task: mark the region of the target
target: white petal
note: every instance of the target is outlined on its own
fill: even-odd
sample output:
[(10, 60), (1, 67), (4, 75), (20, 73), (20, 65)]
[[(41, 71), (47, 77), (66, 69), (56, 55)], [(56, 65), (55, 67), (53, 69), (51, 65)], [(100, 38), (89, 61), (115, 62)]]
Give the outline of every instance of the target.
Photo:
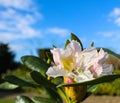
[(105, 64), (103, 66), (103, 71), (102, 75), (112, 74), (114, 70), (114, 69), (113, 65)]
[(98, 60), (99, 64), (103, 64), (109, 56), (110, 55), (106, 52), (103, 52), (105, 51), (101, 48), (98, 54), (98, 58), (99, 62)]
[(70, 50), (71, 51), (73, 52), (71, 53), (81, 52), (82, 50), (81, 51), (81, 46), (77, 41), (73, 40), (67, 45), (66, 49)]
[(56, 65), (61, 64), (60, 57), (62, 49), (57, 48), (53, 48), (55, 49), (51, 50), (52, 55), (53, 53), (53, 58)]
[(64, 75), (70, 77), (71, 78), (75, 78), (76, 75), (74, 73), (70, 72), (68, 73), (66, 74), (68, 75)]
[(66, 71), (62, 69), (61, 70), (58, 66), (55, 66), (48, 68), (48, 71), (46, 73), (48, 76), (56, 78), (57, 77), (66, 75)]
[(82, 68), (86, 70), (92, 65), (94, 64), (92, 63), (94, 63), (97, 56), (97, 54), (98, 54), (96, 49), (92, 47), (88, 48), (84, 50), (82, 50), (84, 51), (79, 54), (77, 62), (79, 62), (79, 65), (82, 61), (83, 64), (81, 65), (85, 66)]
[(87, 71), (84, 71), (84, 75), (89, 79), (93, 79), (93, 75), (89, 70), (85, 70)]
[(96, 50), (94, 47), (89, 47), (85, 49), (84, 48), (83, 52), (90, 52)]
[(81, 82), (88, 81), (94, 79), (93, 77), (93, 73), (92, 75), (90, 71), (84, 71), (84, 73), (77, 76), (76, 77), (76, 82)]
[(95, 77), (100, 77), (103, 71), (103, 69), (102, 65), (100, 65), (98, 64), (93, 73)]
[(83, 82), (87, 80), (87, 77), (84, 75), (80, 75), (75, 78), (76, 82)]

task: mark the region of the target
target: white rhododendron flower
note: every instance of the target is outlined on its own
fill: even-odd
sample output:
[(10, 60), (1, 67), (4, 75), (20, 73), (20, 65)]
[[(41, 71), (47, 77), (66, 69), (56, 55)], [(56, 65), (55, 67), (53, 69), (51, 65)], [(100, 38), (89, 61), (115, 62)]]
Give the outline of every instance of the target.
[(46, 73), (48, 76), (53, 77), (66, 76), (72, 78), (77, 82), (81, 82), (94, 79), (95, 78), (105, 75), (110, 74), (112, 74), (113, 70), (113, 66), (108, 64), (105, 64), (106, 59), (107, 61), (108, 55), (106, 51), (105, 53), (103, 49), (100, 49), (99, 53), (94, 47), (90, 47), (85, 49), (82, 51), (81, 46), (77, 41), (73, 40), (67, 45), (68, 46), (64, 49), (59, 48), (55, 48), (50, 52), (53, 54), (54, 64), (55, 62), (54, 66), (49, 67), (47, 72)]

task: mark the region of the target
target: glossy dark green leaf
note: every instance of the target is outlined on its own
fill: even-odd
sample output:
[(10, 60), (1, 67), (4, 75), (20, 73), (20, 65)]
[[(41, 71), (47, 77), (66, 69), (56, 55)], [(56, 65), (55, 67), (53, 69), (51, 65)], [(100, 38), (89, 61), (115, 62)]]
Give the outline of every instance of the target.
[(69, 101), (70, 101), (65, 92), (65, 89), (61, 87), (57, 89), (57, 91), (64, 101), (65, 103), (69, 103)]
[(53, 56), (51, 52), (46, 52), (47, 59), (47, 63), (50, 64), (53, 60)]
[(61, 77), (56, 77), (58, 78), (53, 78), (52, 77), (51, 82), (57, 85), (61, 84), (63, 82), (63, 78)]
[(46, 91), (48, 95), (48, 97), (54, 100), (55, 101), (57, 102), (55, 103), (62, 103), (63, 102), (60, 96), (60, 94), (58, 94), (57, 90), (53, 89), (50, 87), (45, 89), (48, 91)]
[(48, 96), (52, 99), (56, 101), (59, 101), (55, 103), (57, 103), (62, 101), (61, 97), (59, 95), (56, 91), (57, 91), (56, 85), (52, 83), (40, 74), (39, 72), (33, 71), (32, 73), (31, 71), (31, 76), (33, 80), (41, 86), (44, 86)]
[(92, 42), (90, 46), (93, 47), (94, 46), (94, 42)]
[(92, 93), (97, 89), (98, 85), (97, 83), (96, 85), (92, 85), (88, 86), (87, 91), (88, 93)]
[[(50, 98), (40, 97), (34, 97), (31, 99), (35, 102), (33, 103), (60, 103)], [(56, 98), (56, 97), (55, 96), (55, 98)]]
[(66, 49), (66, 46), (71, 42), (68, 40), (66, 40), (65, 47)]
[(32, 83), (27, 81), (27, 80), (22, 79), (17, 77), (13, 75), (9, 75), (11, 76), (6, 76), (4, 79), (10, 83), (13, 84), (20, 86), (34, 87), (35, 87), (35, 84)]
[(16, 103), (34, 103), (29, 97), (25, 96), (17, 96), (15, 102)]
[(92, 80), (78, 83), (72, 83), (66, 84), (62, 84), (56, 87), (60, 87), (73, 86), (86, 85), (93, 85), (101, 83), (114, 81), (115, 79), (120, 78), (120, 74), (115, 74), (111, 75), (106, 75)]
[(18, 85), (15, 85), (8, 82), (5, 82), (0, 84), (0, 89), (11, 90), (18, 88)]
[(43, 60), (46, 61), (48, 60), (48, 58), (46, 54), (46, 52), (50, 52), (50, 48), (41, 48), (43, 49), (39, 49), (38, 52), (39, 57)]
[(29, 68), (35, 71), (40, 72), (43, 76), (47, 75), (45, 74), (50, 65), (46, 63), (46, 62), (39, 58), (34, 56), (24, 56), (21, 58), (24, 64)]
[(80, 40), (75, 34), (71, 33), (71, 40), (75, 40), (80, 43), (82, 49), (83, 51), (83, 46), (81, 41)]
[(31, 71), (31, 76), (34, 81), (40, 85), (41, 85), (55, 89), (56, 88), (55, 84), (52, 83), (43, 76), (38, 72), (37, 71), (33, 71), (32, 73)]
[(57, 48), (57, 46), (56, 45), (52, 45), (53, 48)]

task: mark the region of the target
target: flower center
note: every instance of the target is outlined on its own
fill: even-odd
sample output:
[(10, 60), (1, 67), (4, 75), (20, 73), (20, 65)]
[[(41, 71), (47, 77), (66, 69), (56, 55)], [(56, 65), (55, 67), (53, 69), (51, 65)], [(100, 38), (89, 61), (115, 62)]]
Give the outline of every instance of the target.
[(62, 63), (65, 69), (69, 71), (72, 71), (74, 68), (73, 57), (71, 55), (65, 58), (61, 58)]

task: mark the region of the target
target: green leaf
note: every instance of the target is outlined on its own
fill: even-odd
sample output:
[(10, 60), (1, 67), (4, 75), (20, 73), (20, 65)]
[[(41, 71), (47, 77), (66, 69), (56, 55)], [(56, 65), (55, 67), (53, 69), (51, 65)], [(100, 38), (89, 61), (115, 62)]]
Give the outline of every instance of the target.
[(82, 49), (83, 51), (83, 46), (81, 41), (80, 40), (75, 34), (71, 33), (71, 40), (75, 40), (80, 43)]
[(61, 77), (55, 77), (57, 78), (53, 78), (52, 77), (51, 82), (57, 85), (61, 84), (63, 82), (63, 78)]
[(29, 97), (25, 96), (17, 96), (15, 102), (16, 103), (34, 103)]
[(57, 46), (56, 45), (52, 45), (53, 48), (57, 48)]
[(33, 71), (32, 73), (31, 71), (31, 76), (33, 80), (37, 83), (41, 85), (55, 89), (56, 88), (55, 84), (52, 83), (40, 74), (39, 72)]
[(24, 64), (29, 68), (35, 71), (39, 72), (44, 76), (46, 76), (46, 74), (45, 74), (50, 65), (48, 64), (40, 58), (33, 56), (24, 56), (21, 58)]
[(88, 86), (87, 91), (88, 93), (92, 93), (95, 92), (98, 87), (98, 84), (94, 85), (90, 86), (92, 85)]
[[(50, 98), (40, 97), (34, 97), (31, 99), (35, 102), (33, 103), (60, 103)], [(55, 98), (56, 98), (56, 97), (55, 96)]]
[(60, 94), (58, 94), (58, 90), (51, 89), (51, 87), (47, 88), (46, 87), (47, 93), (51, 99), (55, 100), (57, 103), (62, 103), (63, 102), (60, 96)]
[(66, 40), (65, 47), (66, 49), (66, 46), (71, 42), (68, 40)]
[(65, 103), (69, 103), (69, 101), (70, 101), (65, 92), (64, 88), (61, 88), (61, 87), (57, 89), (57, 91), (62, 98), (64, 99)]
[(36, 85), (32, 83), (17, 77), (13, 75), (9, 75), (11, 76), (6, 76), (4, 79), (10, 83), (20, 86), (34, 87), (36, 87)]
[(47, 59), (47, 63), (50, 64), (53, 60), (53, 56), (51, 52), (46, 52)]
[(35, 82), (42, 86), (44, 86), (46, 90), (48, 96), (54, 100), (57, 101), (59, 101), (55, 103), (59, 103), (58, 102), (62, 101), (59, 95), (56, 91), (57, 91), (56, 85), (51, 82), (44, 77), (39, 73), (35, 71), (33, 71), (32, 73), (31, 71), (31, 76)]
[(18, 85), (15, 85), (8, 82), (5, 82), (0, 84), (0, 89), (11, 90), (18, 88)]
[(93, 47), (94, 46), (94, 42), (92, 42), (90, 46)]
[(48, 57), (47, 58), (46, 52), (50, 52), (50, 48), (43, 48), (38, 50), (38, 54), (41, 59), (45, 61), (47, 61)]
[(62, 84), (57, 86), (57, 87), (61, 87), (72, 86), (87, 85), (93, 85), (101, 83), (114, 81), (115, 79), (120, 78), (120, 74), (114, 74), (112, 75), (105, 75), (101, 77), (88, 81), (76, 83)]

